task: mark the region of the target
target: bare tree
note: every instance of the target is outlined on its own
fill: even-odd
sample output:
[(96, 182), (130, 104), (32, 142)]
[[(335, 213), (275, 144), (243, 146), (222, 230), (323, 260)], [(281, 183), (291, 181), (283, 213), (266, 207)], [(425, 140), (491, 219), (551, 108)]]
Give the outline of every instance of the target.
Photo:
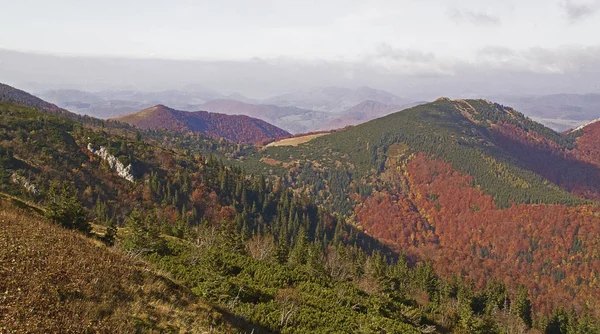
[(344, 250), (339, 248), (329, 247), (327, 251), (326, 257), (325, 266), (328, 272), (332, 277), (337, 278), (341, 280), (345, 280), (349, 278), (351, 274), (352, 266), (352, 261), (349, 255)]
[(248, 241), (247, 246), (248, 251), (251, 256), (256, 259), (261, 260), (266, 260), (274, 254), (276, 248), (275, 243), (274, 237), (271, 235), (255, 235)]
[(289, 287), (284, 289), (279, 290), (274, 299), (281, 309), (280, 325), (282, 328), (286, 327), (289, 320), (294, 314), (298, 309), (301, 302), (301, 297), (299, 293), (293, 288)]

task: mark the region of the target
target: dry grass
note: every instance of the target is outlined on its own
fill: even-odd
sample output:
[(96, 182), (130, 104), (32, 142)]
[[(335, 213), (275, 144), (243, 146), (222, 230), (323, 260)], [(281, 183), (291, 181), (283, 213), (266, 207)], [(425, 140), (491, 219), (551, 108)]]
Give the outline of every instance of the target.
[(320, 133), (316, 134), (313, 134), (302, 136), (284, 139), (270, 143), (265, 147), (291, 146), (296, 146), (300, 144), (308, 142), (316, 138), (329, 134), (330, 133)]
[(275, 166), (280, 164), (283, 162), (270, 158), (266, 158), (264, 157), (260, 159), (260, 161), (270, 166)]
[(79, 234), (49, 223), (30, 210), (17, 207), (7, 200), (0, 199), (0, 333), (20, 332), (104, 332), (108, 333), (127, 332), (234, 332), (233, 327), (225, 320), (225, 316), (209, 306), (200, 302), (188, 290), (162, 275), (157, 274), (143, 262), (134, 260), (117, 250), (110, 249)]

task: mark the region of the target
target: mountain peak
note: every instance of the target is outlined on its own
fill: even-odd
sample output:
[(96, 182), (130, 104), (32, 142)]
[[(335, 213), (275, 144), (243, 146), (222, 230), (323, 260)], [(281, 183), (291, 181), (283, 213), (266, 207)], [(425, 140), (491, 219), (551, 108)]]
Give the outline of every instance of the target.
[(200, 111), (192, 112), (176, 110), (161, 104), (130, 114), (114, 118), (113, 120), (127, 123), (143, 129), (164, 129), (181, 132), (198, 132), (210, 137), (219, 138), (224, 138), (233, 142), (246, 144), (259, 142), (290, 136), (288, 132), (277, 127), (262, 120), (241, 115), (229, 115)]

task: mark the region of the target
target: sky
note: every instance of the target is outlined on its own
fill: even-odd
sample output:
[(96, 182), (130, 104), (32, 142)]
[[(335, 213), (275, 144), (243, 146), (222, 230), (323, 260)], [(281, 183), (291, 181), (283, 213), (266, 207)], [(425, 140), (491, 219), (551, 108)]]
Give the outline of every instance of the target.
[[(542, 82), (541, 87), (532, 87), (530, 92), (570, 90), (577, 92), (599, 92), (600, 86), (592, 77), (599, 71), (600, 32), (600, 0), (419, 0), (302, 0), (202, 1), (127, 0), (80, 1), (68, 0), (40, 1), (26, 0), (14, 1), (0, 0), (0, 6), (5, 14), (0, 22), (0, 49), (73, 58), (104, 59), (177, 60), (177, 67), (189, 61), (218, 68), (232, 63), (249, 68), (258, 63), (268, 62), (271, 72), (281, 71), (300, 76), (323, 69), (338, 79), (328, 80), (317, 75), (312, 77), (313, 85), (360, 85), (359, 80), (398, 92), (407, 90), (407, 84), (394, 86), (392, 76), (407, 78), (415, 83), (414, 91), (424, 90), (428, 77), (435, 77), (434, 86), (446, 80), (511, 74), (509, 80), (522, 73), (524, 82)], [(278, 94), (275, 76), (263, 80), (266, 87), (262, 92), (237, 85), (215, 84), (215, 77), (206, 78), (213, 87), (257, 95)], [(13, 81), (25, 81), (16, 74), (20, 69), (4, 58), (5, 74)], [(311, 77), (306, 76), (279, 88), (302, 89), (310, 85)], [(565, 76), (571, 87), (557, 81), (553, 86), (546, 82), (549, 76)], [(477, 94), (477, 86), (466, 87), (456, 93)], [(174, 80), (174, 85), (193, 84), (193, 80)], [(426, 96), (443, 93), (445, 88), (440, 87)], [(240, 73), (260, 73), (249, 69)], [(133, 83), (141, 89), (154, 89)], [(26, 68), (21, 73), (22, 78), (28, 73)], [(93, 86), (91, 77), (86, 84)]]

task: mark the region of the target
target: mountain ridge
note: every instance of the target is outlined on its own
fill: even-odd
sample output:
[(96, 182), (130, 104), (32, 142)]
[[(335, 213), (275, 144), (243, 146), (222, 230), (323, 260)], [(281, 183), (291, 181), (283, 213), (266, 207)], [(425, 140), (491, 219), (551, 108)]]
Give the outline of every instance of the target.
[(59, 107), (56, 105), (43, 100), (36, 96), (14, 87), (1, 83), (0, 84), (0, 101), (38, 109), (43, 112), (66, 117), (72, 119), (78, 119), (80, 116), (69, 111)]
[[(432, 261), (435, 268), (450, 277), (457, 272), (483, 286), (489, 276), (504, 278), (506, 284), (524, 284), (533, 294), (535, 308), (546, 311), (566, 303), (584, 310), (600, 291), (585, 273), (600, 269), (600, 262), (594, 259), (592, 248), (600, 242), (598, 201), (600, 192), (600, 130), (600, 123), (593, 123), (576, 136), (561, 134), (534, 121), (512, 108), (486, 100), (440, 98), (432, 102), (411, 108), (313, 139), (297, 146), (269, 147), (259, 153), (263, 169), (290, 181), (292, 186), (311, 195), (324, 205), (353, 219), (353, 223), (375, 237), (417, 259)], [(582, 260), (573, 260), (574, 253)], [(582, 249), (580, 243), (590, 248)], [(571, 283), (580, 280), (580, 285)]]
[(267, 140), (290, 136), (288, 132), (259, 119), (243, 115), (230, 115), (200, 111), (191, 112), (172, 109), (161, 104), (131, 114), (117, 117), (110, 120), (129, 124), (146, 130), (159, 129), (171, 130), (181, 132), (185, 132), (189, 131), (201, 133), (210, 137), (219, 138), (224, 138), (233, 142), (245, 144), (254, 143), (258, 143)]

